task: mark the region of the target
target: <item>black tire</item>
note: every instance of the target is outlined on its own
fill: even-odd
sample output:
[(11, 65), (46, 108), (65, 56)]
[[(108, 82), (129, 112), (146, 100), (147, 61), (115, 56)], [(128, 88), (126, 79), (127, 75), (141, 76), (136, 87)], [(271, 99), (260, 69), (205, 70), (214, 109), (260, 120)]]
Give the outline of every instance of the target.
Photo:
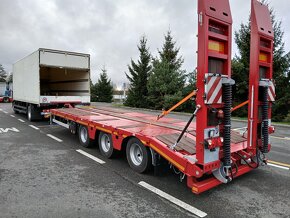
[(27, 119), (31, 122), (32, 120), (33, 122), (35, 118), (34, 115), (35, 113), (34, 108), (31, 104), (29, 106), (28, 104), (27, 111)]
[(15, 102), (12, 103), (12, 108), (15, 114), (19, 114), (19, 112), (15, 107)]
[(5, 103), (9, 103), (10, 102), (9, 97), (4, 97), (3, 102)]
[(108, 158), (112, 158), (114, 155), (114, 150), (112, 138), (111, 134), (106, 133), (104, 132), (100, 132), (98, 139), (99, 149), (102, 155)]
[(78, 132), (79, 140), (81, 145), (86, 148), (90, 147), (94, 144), (94, 140), (93, 140), (89, 137), (88, 128), (85, 126), (80, 125), (79, 128)]
[(139, 139), (135, 138), (131, 138), (128, 142), (126, 148), (126, 155), (128, 163), (133, 170), (139, 173), (143, 173), (147, 171), (151, 168), (152, 164), (152, 158), (151, 153), (149, 148), (144, 146), (143, 143), (141, 143)]
[(74, 135), (76, 135), (78, 131), (77, 132), (78, 127), (77, 129), (77, 124), (74, 122), (70, 122), (69, 124), (69, 128), (70, 132)]

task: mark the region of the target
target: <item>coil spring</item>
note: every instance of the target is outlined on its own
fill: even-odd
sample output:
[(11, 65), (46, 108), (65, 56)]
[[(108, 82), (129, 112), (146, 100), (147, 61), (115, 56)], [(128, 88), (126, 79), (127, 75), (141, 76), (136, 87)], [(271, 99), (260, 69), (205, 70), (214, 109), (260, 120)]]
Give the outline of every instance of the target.
[(263, 87), (262, 100), (263, 101), (262, 104), (262, 152), (264, 153), (268, 153), (269, 134), (268, 127), (269, 126), (268, 121), (268, 87)]
[(231, 165), (231, 141), (231, 117), (232, 97), (232, 88), (231, 84), (224, 84), (223, 90), (224, 110), (224, 141), (223, 146), (224, 162), (224, 166), (226, 167), (230, 167)]

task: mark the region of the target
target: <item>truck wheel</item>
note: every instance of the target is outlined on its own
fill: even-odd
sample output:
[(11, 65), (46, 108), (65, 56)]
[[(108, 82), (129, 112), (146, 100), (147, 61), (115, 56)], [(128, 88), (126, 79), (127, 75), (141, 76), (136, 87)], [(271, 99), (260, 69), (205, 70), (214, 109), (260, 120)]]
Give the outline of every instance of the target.
[(150, 169), (150, 168), (152, 164), (152, 159), (151, 155), (150, 150), (141, 143), (139, 139), (135, 138), (131, 138), (127, 143), (126, 152), (127, 159), (130, 166), (133, 170), (139, 173), (143, 173)]
[(113, 145), (112, 138), (111, 134), (103, 133), (105, 132), (100, 132), (98, 139), (99, 148), (102, 155), (108, 158), (112, 158), (114, 153), (114, 149)]
[(29, 105), (27, 109), (27, 117), (30, 122), (33, 121), (34, 121), (34, 109), (32, 105)]
[(5, 103), (9, 103), (10, 102), (8, 97), (4, 97), (3, 102)]
[(82, 146), (86, 148), (91, 146), (93, 144), (94, 140), (90, 139), (87, 127), (85, 126), (80, 125), (78, 133), (80, 134), (78, 134), (79, 136), (79, 140)]
[(15, 102), (12, 103), (12, 108), (15, 114), (19, 114), (19, 112), (15, 107)]

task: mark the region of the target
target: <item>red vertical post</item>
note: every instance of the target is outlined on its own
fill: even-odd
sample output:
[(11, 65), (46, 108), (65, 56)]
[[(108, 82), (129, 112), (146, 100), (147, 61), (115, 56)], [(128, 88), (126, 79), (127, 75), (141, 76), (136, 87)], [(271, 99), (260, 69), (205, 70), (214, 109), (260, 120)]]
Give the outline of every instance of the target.
[(232, 20), (229, 2), (228, 0), (198, 0), (198, 55), (197, 78), (197, 94), (196, 103), (201, 106), (196, 116), (196, 153), (198, 164), (203, 165), (204, 171), (208, 171), (218, 167), (217, 166), (216, 162), (219, 162), (219, 155), (217, 152), (217, 160), (213, 150), (212, 152), (205, 148), (205, 136), (209, 133), (211, 128), (216, 128), (218, 132), (218, 137), (222, 136), (221, 132), (223, 127), (215, 121), (216, 118), (211, 111), (223, 108), (222, 89), (222, 78), (230, 78), (231, 74), (231, 50)]
[[(251, 38), (250, 61), (249, 88), (248, 122), (248, 151), (252, 151), (255, 155), (256, 147), (262, 147), (265, 141), (266, 145), (268, 151), (268, 131), (267, 129), (271, 116), (271, 106), (275, 96), (275, 91), (272, 79), (272, 73), (273, 69), (272, 65), (273, 59), (273, 45), (274, 33), (273, 31), (270, 13), (268, 7), (256, 0), (252, 0), (251, 7)], [(262, 97), (266, 89), (267, 93), (266, 99)], [(265, 107), (267, 110), (265, 115)]]

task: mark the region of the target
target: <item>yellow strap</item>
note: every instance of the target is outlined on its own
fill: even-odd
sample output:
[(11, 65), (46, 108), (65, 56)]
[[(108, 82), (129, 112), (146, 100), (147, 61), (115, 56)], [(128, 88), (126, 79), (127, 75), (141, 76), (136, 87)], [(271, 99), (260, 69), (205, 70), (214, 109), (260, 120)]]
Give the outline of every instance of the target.
[(249, 103), (249, 100), (248, 100), (244, 102), (231, 109), (231, 113), (232, 112), (240, 108)]
[(163, 117), (170, 113), (172, 111), (185, 102), (192, 97), (196, 95), (196, 91), (195, 90), (192, 92), (176, 104), (168, 110), (166, 111), (164, 111), (160, 114), (162, 115), (158, 115), (157, 120), (158, 120)]

